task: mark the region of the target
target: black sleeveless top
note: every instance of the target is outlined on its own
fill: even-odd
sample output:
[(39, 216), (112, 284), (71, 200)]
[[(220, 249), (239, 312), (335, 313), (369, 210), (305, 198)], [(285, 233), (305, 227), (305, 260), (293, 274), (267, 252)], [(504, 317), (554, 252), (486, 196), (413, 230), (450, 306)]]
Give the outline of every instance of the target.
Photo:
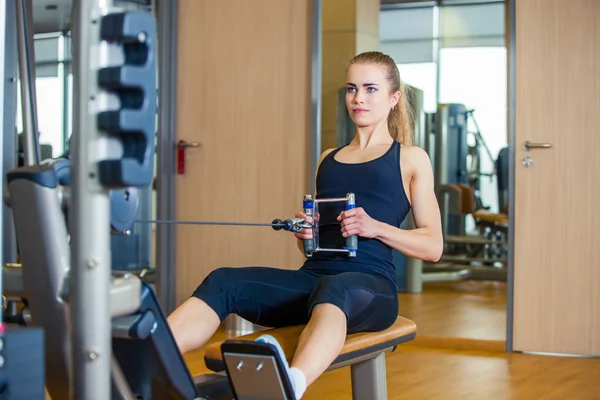
[[(322, 161), (319, 167), (316, 180), (317, 198), (345, 198), (347, 193), (351, 192), (355, 194), (356, 207), (362, 207), (370, 217), (378, 221), (397, 227), (404, 221), (410, 209), (410, 204), (403, 186), (402, 175), (400, 167), (400, 143), (395, 140), (386, 153), (380, 157), (370, 161), (361, 163), (343, 163), (336, 160), (335, 156), (344, 146), (329, 153)], [(356, 257), (348, 257), (347, 253), (335, 252), (318, 252), (306, 260), (303, 269), (319, 271), (344, 272), (356, 271), (383, 275), (397, 285), (396, 271), (393, 261), (392, 248), (377, 239), (364, 238), (359, 236)], [(340, 223), (335, 219), (344, 208), (345, 203), (334, 203), (319, 203), (319, 246), (326, 248), (341, 248), (345, 246), (345, 239), (342, 235)]]

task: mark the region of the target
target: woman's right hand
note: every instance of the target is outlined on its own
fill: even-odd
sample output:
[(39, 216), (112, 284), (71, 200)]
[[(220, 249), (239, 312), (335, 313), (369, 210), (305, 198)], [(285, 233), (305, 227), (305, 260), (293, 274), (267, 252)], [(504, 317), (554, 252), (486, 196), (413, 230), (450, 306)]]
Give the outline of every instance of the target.
[[(294, 235), (297, 239), (302, 240), (309, 240), (313, 238), (313, 229), (309, 228), (305, 228), (298, 232), (294, 232)], [(311, 224), (313, 223), (313, 219), (302, 212), (296, 212), (295, 214), (295, 218), (301, 218), (305, 220), (306, 222)]]

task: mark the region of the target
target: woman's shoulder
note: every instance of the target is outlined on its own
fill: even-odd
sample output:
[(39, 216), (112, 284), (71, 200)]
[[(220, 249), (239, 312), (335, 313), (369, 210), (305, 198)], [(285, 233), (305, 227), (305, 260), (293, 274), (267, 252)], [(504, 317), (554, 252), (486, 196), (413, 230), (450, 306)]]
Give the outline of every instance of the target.
[(331, 148), (324, 150), (321, 154), (320, 158), (319, 163), (325, 159), (328, 155), (337, 150), (339, 149), (337, 148)]
[(325, 150), (321, 153), (321, 160), (323, 159), (332, 152), (336, 150), (338, 150), (338, 148), (329, 148)]
[(428, 153), (421, 147), (412, 145), (412, 146), (401, 145), (401, 151), (400, 160), (402, 169), (407, 170), (411, 170), (415, 174), (422, 172), (430, 172), (432, 169), (432, 164)]
[(414, 162), (419, 164), (424, 163), (431, 164), (430, 160), (429, 155), (424, 149), (418, 146), (412, 145), (409, 146), (401, 144), (401, 157), (405, 158), (408, 161)]
[(335, 148), (329, 148), (322, 152), (317, 165), (317, 169), (319, 168), (323, 160), (331, 153), (337, 149)]

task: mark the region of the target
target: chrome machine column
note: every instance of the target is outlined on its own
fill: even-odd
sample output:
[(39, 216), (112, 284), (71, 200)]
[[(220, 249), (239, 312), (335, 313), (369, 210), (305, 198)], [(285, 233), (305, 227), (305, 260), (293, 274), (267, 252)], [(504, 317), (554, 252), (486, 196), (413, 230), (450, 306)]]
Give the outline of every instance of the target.
[(109, 293), (111, 270), (109, 189), (150, 186), (154, 173), (155, 119), (156, 108), (155, 23), (152, 14), (146, 11), (122, 12), (113, 8), (111, 0), (80, 0), (74, 2), (74, 99), (72, 148), (72, 201), (69, 218), (71, 236), (70, 313), (71, 333), (72, 399), (109, 399), (111, 395), (111, 319), (109, 303)]

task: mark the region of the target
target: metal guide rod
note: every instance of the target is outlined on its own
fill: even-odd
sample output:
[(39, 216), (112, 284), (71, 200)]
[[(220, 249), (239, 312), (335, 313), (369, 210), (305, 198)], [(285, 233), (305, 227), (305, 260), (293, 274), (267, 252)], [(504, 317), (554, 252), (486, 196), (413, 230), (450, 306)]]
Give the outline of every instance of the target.
[[(158, 61), (159, 112), (158, 117), (157, 166), (156, 217), (160, 219), (172, 219), (176, 218), (175, 154), (172, 144), (176, 142), (177, 122), (177, 77), (179, 1), (158, 1)], [(167, 315), (176, 309), (176, 230), (173, 225), (157, 225), (156, 230), (156, 265), (162, 266), (157, 269), (156, 291), (160, 301), (161, 307)]]
[(72, 157), (72, 202), (70, 211), (72, 263), (70, 277), (71, 370), (72, 399), (111, 399), (111, 321), (109, 307), (109, 291), (111, 266), (110, 237), (110, 212), (109, 193), (99, 180), (98, 160), (108, 158), (108, 139), (99, 132), (96, 121), (96, 107), (106, 102), (106, 93), (99, 88), (97, 81), (99, 64), (108, 50), (106, 44), (100, 41), (100, 17), (113, 3), (109, 0), (75, 0), (74, 4), (73, 51), (73, 79), (74, 83)]
[(17, 24), (17, 37), (21, 94), (23, 129), (22, 139), (25, 165), (34, 165), (39, 164), (40, 158), (39, 133), (37, 115), (37, 100), (35, 86), (35, 61), (32, 26), (33, 21), (31, 0), (16, 0)]
[[(2, 148), (3, 188), (7, 188), (6, 173), (17, 166), (17, 139), (15, 127), (15, 117), (17, 113), (17, 93), (18, 63), (17, 40), (16, 2), (8, 0), (2, 10), (6, 15), (2, 24), (4, 38), (2, 40), (3, 49), (0, 53), (3, 57), (3, 78), (1, 82), (2, 104), (0, 110), (5, 117), (1, 126), (3, 130)], [(4, 200), (2, 208), (2, 227), (3, 231), (2, 242), (2, 257), (0, 261), (4, 264), (13, 264), (18, 262), (15, 227), (12, 210)]]
[(474, 109), (466, 111), (467, 118), (471, 118), (475, 126), (475, 134), (477, 138), (477, 139), (484, 148), (489, 158), (492, 162), (494, 165), (494, 170), (495, 168), (495, 160), (491, 153), (491, 152), (487, 144), (483, 138), (478, 124), (474, 116)]
[[(6, 0), (0, 0), (0, 55), (5, 55), (6, 46), (6, 32), (7, 26), (6, 22), (7, 18), (6, 14), (7, 8)], [(0, 93), (4, 94), (4, 88), (6, 84), (5, 69), (5, 62), (0, 62)], [(3, 95), (0, 98), (0, 127), (4, 127), (4, 118), (6, 117), (4, 114), (4, 101), (6, 100)], [(0, 165), (3, 165), (3, 158), (2, 143), (0, 140)], [(2, 274), (0, 274), (0, 294), (3, 294), (3, 287)], [(3, 246), (0, 246), (0, 260), (3, 260)], [(2, 226), (3, 220), (3, 213), (0, 211), (0, 226)], [(3, 236), (3, 230), (0, 229), (0, 243), (2, 243)], [(3, 313), (0, 313), (0, 325), (3, 325)]]
[(322, 119), (321, 115), (322, 111), (322, 67), (323, 63), (322, 40), (323, 35), (322, 6), (323, 0), (312, 0), (311, 10), (312, 14), (311, 43), (311, 123), (310, 158), (310, 190), (313, 194), (316, 189), (316, 179), (318, 162), (321, 155), (321, 140)]

